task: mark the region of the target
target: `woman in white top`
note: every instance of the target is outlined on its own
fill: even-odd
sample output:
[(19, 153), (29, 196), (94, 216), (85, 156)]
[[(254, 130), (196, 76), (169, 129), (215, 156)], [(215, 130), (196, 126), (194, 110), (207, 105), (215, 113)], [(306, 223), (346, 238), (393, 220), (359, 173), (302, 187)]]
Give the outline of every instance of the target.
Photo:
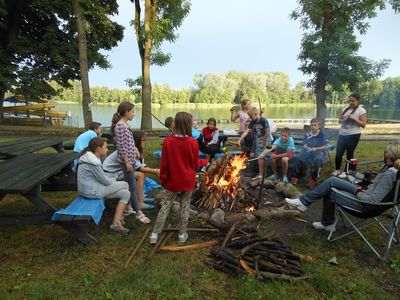
[[(359, 94), (352, 93), (349, 97), (349, 106), (345, 108), (339, 117), (339, 123), (341, 123), (341, 127), (339, 131), (339, 136), (337, 146), (335, 161), (336, 169), (333, 173), (334, 177), (339, 175), (340, 178), (346, 178), (346, 172), (341, 173), (340, 170), (343, 156), (345, 151), (346, 151), (347, 160), (350, 161), (353, 157), (356, 148), (360, 139), (361, 133), (361, 128), (366, 128), (367, 118), (367, 113), (365, 109), (360, 106), (360, 102), (361, 98)], [(349, 164), (348, 169), (351, 171), (355, 171), (357, 165)]]

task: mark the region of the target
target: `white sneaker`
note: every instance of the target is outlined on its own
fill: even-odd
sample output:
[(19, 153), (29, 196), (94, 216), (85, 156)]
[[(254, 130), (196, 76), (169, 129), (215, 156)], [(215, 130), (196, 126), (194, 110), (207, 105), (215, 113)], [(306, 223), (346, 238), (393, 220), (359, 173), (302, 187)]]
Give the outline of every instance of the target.
[(341, 173), (336, 177), (343, 179), (346, 179), (347, 177), (347, 176), (346, 172), (343, 172)]
[(336, 170), (332, 172), (332, 176), (337, 176), (341, 173), (340, 170)]
[(156, 244), (158, 240), (158, 234), (153, 232), (153, 234), (152, 232), (149, 239), (149, 243), (152, 244)]
[(325, 230), (330, 232), (334, 232), (336, 230), (335, 225), (335, 224), (328, 225), (326, 226), (324, 225), (320, 222), (313, 222), (312, 225), (315, 229), (320, 230)]
[(307, 206), (306, 206), (301, 202), (299, 198), (292, 199), (288, 198), (285, 198), (285, 201), (289, 204), (296, 207), (296, 209), (303, 212), (307, 210)]
[(188, 236), (187, 232), (185, 232), (181, 234), (178, 234), (178, 239), (180, 243), (185, 243), (188, 238)]
[(258, 175), (254, 177), (251, 179), (254, 180), (262, 179), (262, 176), (260, 175)]

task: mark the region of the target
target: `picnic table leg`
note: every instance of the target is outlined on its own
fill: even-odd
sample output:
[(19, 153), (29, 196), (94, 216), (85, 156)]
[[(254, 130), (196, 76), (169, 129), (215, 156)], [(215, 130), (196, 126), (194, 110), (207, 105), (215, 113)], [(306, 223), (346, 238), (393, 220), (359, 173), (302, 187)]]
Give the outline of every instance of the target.
[[(81, 227), (79, 225), (71, 223), (72, 224), (58, 224), (66, 230), (76, 239), (86, 245), (96, 244), (98, 241)], [(32, 190), (26, 194), (23, 195), (44, 213), (48, 213), (50, 212), (49, 216), (50, 220), (52, 215), (56, 210), (56, 208), (47, 202), (39, 193), (39, 187)]]
[(59, 153), (61, 153), (65, 152), (63, 147), (61, 142), (60, 144), (54, 145), (53, 148)]

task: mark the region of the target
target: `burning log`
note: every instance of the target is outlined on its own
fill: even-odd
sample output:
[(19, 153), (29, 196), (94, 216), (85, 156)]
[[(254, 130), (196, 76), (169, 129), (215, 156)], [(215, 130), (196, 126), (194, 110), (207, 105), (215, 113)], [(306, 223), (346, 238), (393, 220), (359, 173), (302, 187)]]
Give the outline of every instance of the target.
[(201, 184), (200, 187), (203, 193), (202, 197), (196, 201), (196, 206), (203, 207), (210, 209), (220, 208), (226, 211), (232, 211), (238, 206), (239, 202), (245, 199), (245, 193), (244, 188), (242, 185), (239, 172), (246, 167), (246, 156), (235, 156), (225, 155), (224, 157), (216, 161), (209, 167)]

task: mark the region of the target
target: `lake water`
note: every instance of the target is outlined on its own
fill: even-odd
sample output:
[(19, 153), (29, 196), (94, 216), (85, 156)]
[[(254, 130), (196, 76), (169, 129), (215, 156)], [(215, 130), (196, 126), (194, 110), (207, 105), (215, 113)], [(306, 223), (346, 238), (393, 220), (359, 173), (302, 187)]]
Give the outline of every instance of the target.
[[(185, 108), (179, 107), (156, 107), (152, 108), (152, 112), (159, 120), (164, 121), (166, 117), (173, 116), (179, 111), (186, 111), (192, 113), (196, 119), (207, 119), (212, 116), (218, 120), (230, 119), (230, 114), (229, 107), (206, 107), (208, 106), (198, 107), (190, 106)], [(315, 107), (300, 107), (294, 106), (270, 107), (266, 108), (264, 115), (268, 118), (277, 119), (309, 119), (315, 116), (316, 112)], [(71, 112), (71, 118), (65, 121), (65, 126), (83, 127), (83, 118), (82, 109), (80, 104), (58, 104), (56, 110)], [(117, 106), (93, 105), (92, 108), (93, 120), (100, 122), (105, 126), (111, 126), (112, 115), (116, 112)], [(387, 119), (400, 120), (400, 110), (394, 110), (374, 108), (367, 109), (369, 119)], [(142, 111), (140, 106), (136, 110), (136, 115), (133, 121), (130, 122), (130, 126), (134, 128), (140, 128)], [(338, 107), (328, 108), (327, 118), (336, 118), (343, 108)], [(217, 125), (221, 129), (232, 128), (232, 124), (221, 123)], [(153, 117), (153, 128), (162, 128), (162, 125)]]

